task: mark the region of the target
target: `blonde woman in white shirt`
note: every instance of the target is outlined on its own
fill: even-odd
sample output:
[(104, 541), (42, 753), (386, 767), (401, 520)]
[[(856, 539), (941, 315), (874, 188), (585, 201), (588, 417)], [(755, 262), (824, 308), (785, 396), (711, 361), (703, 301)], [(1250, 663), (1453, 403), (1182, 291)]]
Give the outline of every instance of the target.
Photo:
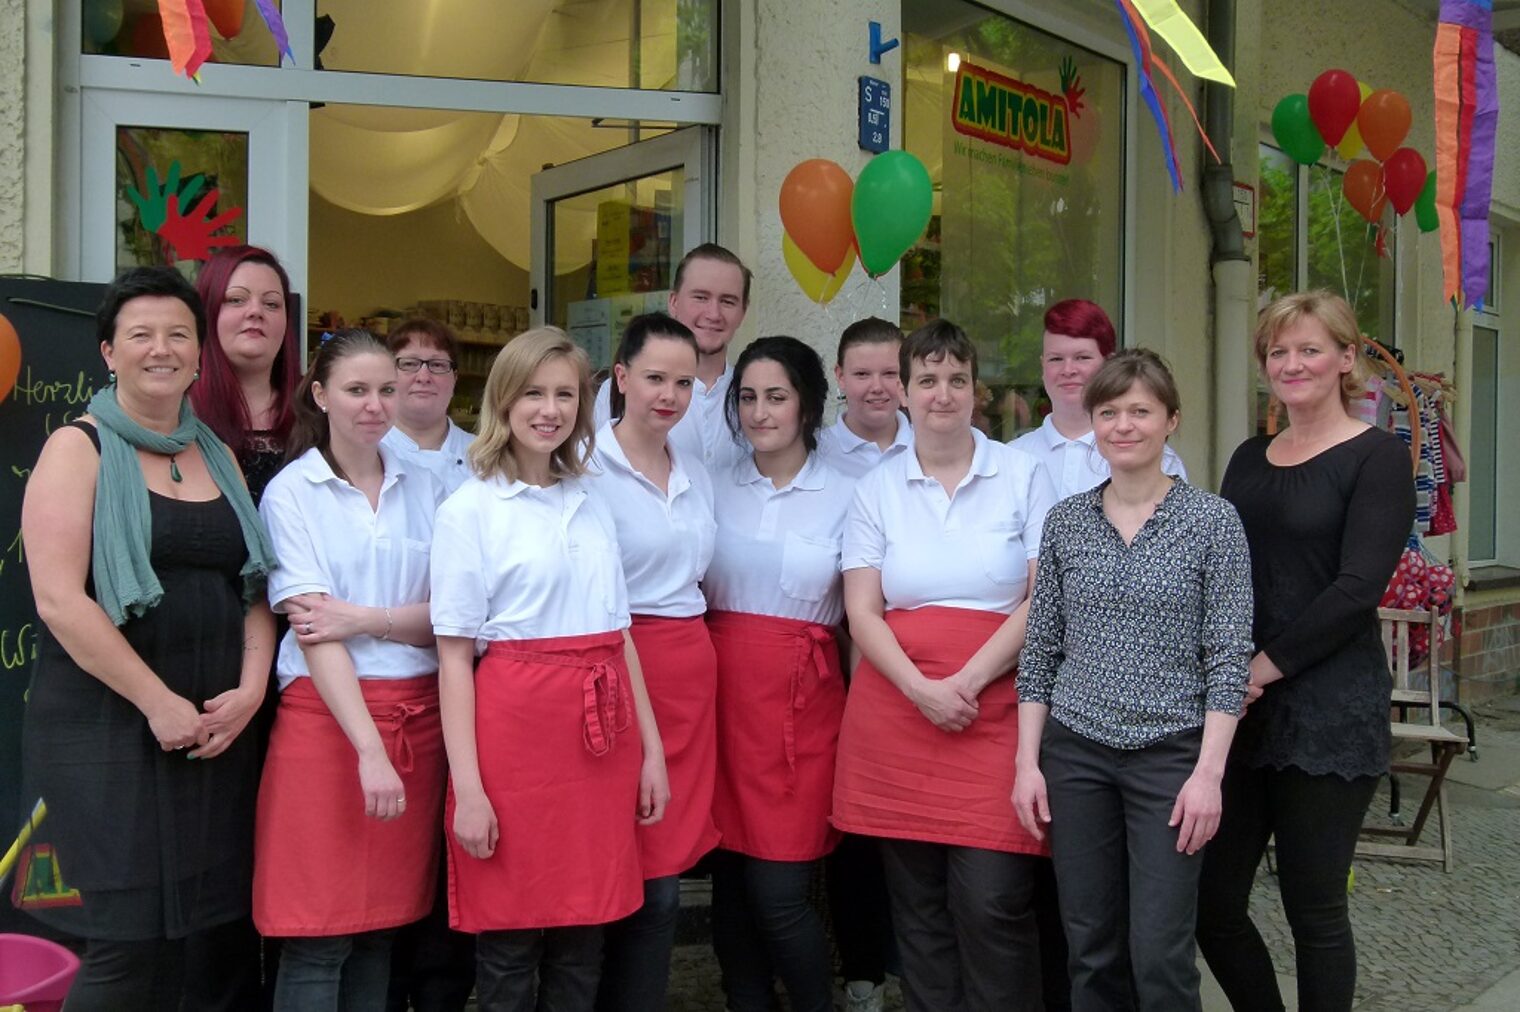
[(663, 743), (672, 800), (661, 823), (640, 828), (639, 838), (644, 880), (644, 904), (637, 913), (608, 927), (597, 1008), (603, 1012), (660, 1012), (666, 1007), (666, 988), (680, 902), (679, 877), (718, 843), (711, 810), (716, 772), (716, 658), (704, 619), (706, 604), (699, 585), (712, 555), (715, 530), (711, 481), (698, 459), (677, 447), (669, 435), (690, 407), (698, 360), (698, 345), (690, 329), (662, 312), (633, 317), (624, 332), (613, 369), (612, 420), (601, 426), (596, 434), (591, 485), (614, 517), (632, 617), (632, 636)]
[(729, 425), (746, 436), (754, 452), (713, 480), (718, 542), (703, 585), (709, 606), (708, 623), (718, 658), (718, 777), (713, 816), (723, 837), (713, 867), (714, 943), (731, 1012), (769, 1012), (774, 978), (781, 978), (793, 1012), (825, 1012), (832, 1009), (832, 966), (821, 917), (808, 900), (816, 865), (838, 842), (828, 820), (837, 736), (845, 700), (836, 629), (844, 615), (838, 566), (841, 534), (852, 483), (824, 463), (814, 450), (828, 386), (818, 353), (793, 337), (766, 337), (749, 345), (737, 361), (728, 404)]
[(482, 1009), (544, 1008), (590, 1010), (594, 1004), (601, 967), (603, 926), (632, 914), (643, 903), (643, 878), (635, 827), (659, 822), (669, 797), (662, 747), (629, 631), (627, 596), (613, 518), (583, 477), (591, 447), (589, 364), (585, 354), (558, 328), (544, 327), (519, 335), (498, 354), (484, 388), (480, 433), (470, 452), (475, 472), (438, 510), (432, 570), (433, 627), (439, 639), (441, 698), (450, 774), (448, 803), (450, 916), (454, 928), (477, 934), (477, 995)]
[(381, 1007), (385, 998), (393, 929), (424, 916), (433, 902), (445, 766), (437, 696), (437, 664), (428, 606), (428, 565), (434, 512), (441, 491), (430, 472), (405, 466), (379, 443), (393, 421), (396, 370), (388, 348), (367, 330), (345, 330), (324, 342), (297, 391), (289, 463), (267, 486), (260, 506), (279, 564), (268, 585), (271, 604), (291, 620), (275, 665), (282, 691), (260, 788), (255, 847), (254, 921), (262, 935), (284, 937), (275, 994), (276, 1010)]
[(959, 327), (941, 319), (918, 329), (902, 344), (901, 364), (914, 431), (914, 449), (879, 466), (858, 483), (845, 533), (842, 566), (851, 634), (860, 653), (840, 736), (832, 821), (842, 831), (880, 837), (908, 1008), (922, 1012), (1042, 1009), (1040, 955), (1033, 905), (1034, 878), (1047, 845), (1021, 828), (1009, 802), (1018, 734), (1013, 668), (1021, 646), (1042, 525), (1053, 498), (1042, 467), (1026, 454), (989, 440), (972, 426), (976, 372), (976, 347)]

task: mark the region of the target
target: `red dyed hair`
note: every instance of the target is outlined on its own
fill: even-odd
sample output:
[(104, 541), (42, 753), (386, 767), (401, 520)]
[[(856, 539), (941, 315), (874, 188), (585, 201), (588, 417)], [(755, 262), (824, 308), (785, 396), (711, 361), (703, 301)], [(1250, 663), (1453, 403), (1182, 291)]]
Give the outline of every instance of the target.
[(235, 373), (222, 348), (218, 331), (218, 320), (230, 278), (239, 265), (248, 262), (264, 264), (274, 270), (280, 281), (286, 305), (286, 333), (270, 371), (274, 398), (274, 422), (270, 434), (283, 445), (293, 423), (293, 393), (301, 375), (297, 315), (291, 301), (290, 277), (272, 253), (259, 247), (244, 245), (219, 249), (200, 270), (197, 287), (205, 309), (209, 334), (202, 343), (199, 381), (191, 386), (190, 395), (196, 415), (239, 455), (242, 451), (252, 426), (249, 409)]
[(1095, 341), (1102, 357), (1107, 358), (1115, 353), (1117, 341), (1114, 326), (1106, 312), (1094, 302), (1083, 299), (1068, 299), (1059, 302), (1049, 308), (1044, 317), (1044, 330), (1049, 333), (1078, 338), (1086, 338)]

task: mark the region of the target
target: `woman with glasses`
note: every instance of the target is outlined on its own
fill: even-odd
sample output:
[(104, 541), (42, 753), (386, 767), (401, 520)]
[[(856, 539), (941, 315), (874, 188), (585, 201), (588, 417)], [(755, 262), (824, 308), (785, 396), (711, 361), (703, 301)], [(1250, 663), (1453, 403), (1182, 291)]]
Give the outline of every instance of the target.
[(447, 412), (455, 390), (459, 354), (458, 341), (451, 329), (441, 322), (421, 317), (408, 320), (391, 332), (387, 343), (396, 359), (398, 375), (395, 425), (381, 442), (408, 463), (418, 464), (433, 472), (450, 494), (471, 475), (466, 452), (474, 437), (451, 421)]

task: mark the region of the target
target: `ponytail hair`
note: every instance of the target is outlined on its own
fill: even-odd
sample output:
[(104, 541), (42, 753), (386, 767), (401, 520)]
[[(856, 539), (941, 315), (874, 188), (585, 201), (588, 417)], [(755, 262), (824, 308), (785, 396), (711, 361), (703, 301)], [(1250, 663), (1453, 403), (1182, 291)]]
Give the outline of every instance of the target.
[(313, 385), (320, 382), (326, 388), (333, 368), (339, 361), (355, 355), (373, 353), (390, 359), (391, 354), (385, 342), (367, 329), (349, 327), (324, 336), (309, 367), (297, 386), (293, 403), (293, 421), (286, 449), (286, 464), (295, 460), (313, 448), (317, 448), (337, 476), (347, 481), (346, 476), (331, 453), (328, 417), (316, 404), (312, 391)]
[[(631, 369), (631, 362), (642, 350), (650, 338), (663, 338), (677, 340), (689, 346), (696, 357), (700, 360), (700, 351), (693, 332), (685, 325), (663, 312), (652, 312), (633, 317), (626, 327), (618, 347), (615, 363), (621, 365), (627, 370)], [(610, 381), (609, 389), (611, 416), (614, 420), (622, 420), (626, 405), (626, 397), (619, 387), (615, 372)]]

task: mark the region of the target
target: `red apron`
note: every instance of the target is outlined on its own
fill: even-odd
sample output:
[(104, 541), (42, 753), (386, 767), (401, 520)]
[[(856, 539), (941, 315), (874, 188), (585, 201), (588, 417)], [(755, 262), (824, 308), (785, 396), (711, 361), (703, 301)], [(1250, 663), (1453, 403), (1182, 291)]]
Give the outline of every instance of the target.
[(715, 701), (717, 684), (716, 656), (703, 617), (675, 618), (634, 615), (631, 633), (662, 740), (671, 795), (662, 822), (637, 828), (644, 877), (648, 879), (677, 875), (689, 869), (718, 844), (719, 834), (712, 817), (712, 804), (716, 775), (717, 745)]
[[(967, 729), (958, 733), (940, 731), (863, 656), (852, 678), (840, 740), (833, 803), (832, 823), (843, 832), (1047, 856), (1048, 847), (1028, 834), (1018, 822), (1011, 801), (1017, 744), (1017, 695), (1012, 670), (989, 684), (979, 696), (979, 715)], [(957, 672), (1006, 620), (1006, 615), (976, 610), (933, 606), (888, 612), (884, 618), (904, 651), (926, 677), (939, 680)]]
[(358, 679), (365, 701), (404, 789), (407, 810), (395, 820), (383, 821), (366, 816), (354, 749), (309, 677), (296, 678), (282, 691), (264, 765), (256, 812), (253, 920), (261, 934), (273, 936), (333, 936), (394, 927), (420, 919), (432, 908), (437, 874), (439, 823), (446, 771), (435, 674), (407, 679)]
[(831, 852), (839, 838), (828, 820), (833, 785), (836, 748), (845, 699), (837, 642), (831, 627), (796, 620), (722, 611), (708, 613), (707, 620), (718, 659), (718, 774), (712, 814), (722, 837), (721, 848), (769, 861), (810, 861)]
[(492, 857), (482, 860), (467, 855), (452, 834), (454, 799), (451, 786), (446, 807), (450, 926), (468, 932), (602, 924), (627, 916), (643, 903), (643, 885), (635, 831), (642, 753), (620, 631), (577, 636), (492, 642), (475, 670), (476, 747), (482, 784), (499, 823), (499, 840)]

